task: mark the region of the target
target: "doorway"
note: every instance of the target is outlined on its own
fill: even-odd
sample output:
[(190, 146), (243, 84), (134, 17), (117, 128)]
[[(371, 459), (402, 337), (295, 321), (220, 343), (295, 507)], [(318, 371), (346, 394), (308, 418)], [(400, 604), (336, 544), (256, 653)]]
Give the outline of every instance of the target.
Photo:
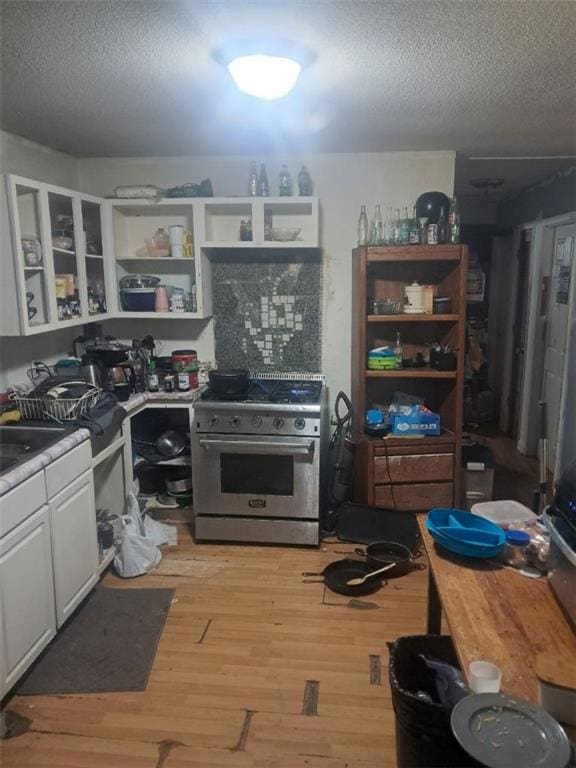
[(532, 244), (532, 229), (521, 230), (516, 258), (517, 262), (517, 275), (513, 329), (513, 346), (511, 376), (508, 400), (508, 415), (507, 434), (516, 441), (518, 437), (520, 412), (523, 389), (522, 384), (525, 356), (525, 347), (529, 301), (528, 300), (528, 293)]
[(551, 251), (543, 256), (547, 259), (550, 278), (546, 316), (544, 363), (541, 373), (536, 370), (535, 375), (541, 375), (541, 399), (546, 402), (548, 417), (548, 450), (547, 459), (548, 469), (554, 473), (557, 468), (559, 459), (557, 452), (559, 443), (561, 419), (561, 408), (563, 397), (563, 383), (565, 379), (565, 369), (567, 362), (567, 343), (570, 308), (571, 283), (573, 279), (574, 247), (576, 236), (576, 225), (556, 226)]

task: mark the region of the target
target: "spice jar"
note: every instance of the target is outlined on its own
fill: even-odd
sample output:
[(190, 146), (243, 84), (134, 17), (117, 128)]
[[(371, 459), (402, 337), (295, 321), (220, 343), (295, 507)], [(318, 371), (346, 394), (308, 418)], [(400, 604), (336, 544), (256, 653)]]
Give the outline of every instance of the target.
[(504, 562), (509, 566), (520, 569), (524, 567), (528, 564), (527, 557), (527, 547), (530, 542), (530, 538), (529, 534), (523, 531), (515, 530), (510, 530), (506, 532), (506, 543), (503, 556)]

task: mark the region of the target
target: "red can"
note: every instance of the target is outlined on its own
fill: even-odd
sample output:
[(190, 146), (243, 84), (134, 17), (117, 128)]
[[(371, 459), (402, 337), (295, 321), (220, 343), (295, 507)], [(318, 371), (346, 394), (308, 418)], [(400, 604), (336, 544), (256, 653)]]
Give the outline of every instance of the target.
[(176, 372), (181, 364), (181, 370), (187, 372), (188, 374), (190, 385), (190, 389), (194, 389), (198, 388), (198, 360), (196, 350), (176, 350), (171, 353), (172, 369)]

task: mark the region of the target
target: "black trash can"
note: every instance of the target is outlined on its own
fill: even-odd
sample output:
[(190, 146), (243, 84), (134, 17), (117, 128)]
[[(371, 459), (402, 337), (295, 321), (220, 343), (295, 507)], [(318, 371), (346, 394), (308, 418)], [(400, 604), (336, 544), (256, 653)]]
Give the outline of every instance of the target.
[(389, 677), (395, 720), (397, 768), (467, 768), (478, 765), (461, 748), (452, 733), (450, 722), (451, 712), (439, 703), (431, 703), (416, 697), (415, 693), (420, 690), (428, 693), (437, 701), (437, 697), (434, 674), (419, 657), (421, 653), (438, 658), (460, 668), (450, 636), (419, 635), (402, 637), (388, 644), (390, 654)]

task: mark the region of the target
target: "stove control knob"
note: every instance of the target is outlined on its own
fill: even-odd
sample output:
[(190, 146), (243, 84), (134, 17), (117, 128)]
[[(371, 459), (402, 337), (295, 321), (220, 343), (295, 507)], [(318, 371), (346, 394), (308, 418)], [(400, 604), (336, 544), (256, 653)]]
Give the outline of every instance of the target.
[(294, 426), (297, 430), (301, 430), (305, 428), (306, 423), (304, 418), (299, 417), (294, 420)]
[(263, 420), (261, 416), (257, 415), (255, 415), (254, 417), (253, 415), (251, 422), (253, 427), (261, 427), (263, 423)]
[(230, 418), (230, 422), (231, 426), (238, 426), (240, 422), (240, 417), (237, 416), (233, 416)]
[(214, 415), (210, 417), (210, 424), (214, 426), (218, 424), (219, 420), (218, 416)]
[(279, 417), (275, 417), (273, 421), (273, 425), (277, 430), (281, 430), (284, 426), (285, 422), (283, 418)]

